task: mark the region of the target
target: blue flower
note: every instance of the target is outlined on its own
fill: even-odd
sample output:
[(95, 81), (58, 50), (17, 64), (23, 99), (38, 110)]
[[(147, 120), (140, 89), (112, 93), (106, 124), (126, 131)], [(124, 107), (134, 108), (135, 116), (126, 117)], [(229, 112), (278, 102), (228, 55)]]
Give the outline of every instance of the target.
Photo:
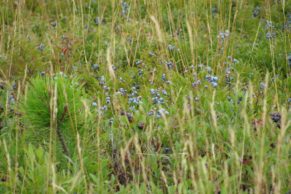
[(167, 91), (166, 90), (162, 90), (162, 94), (165, 95), (167, 95)]
[(289, 67), (291, 67), (291, 53), (289, 53), (289, 56), (288, 54), (287, 59)]
[(109, 104), (111, 103), (110, 97), (108, 95), (106, 98), (106, 103)]
[(128, 14), (128, 12), (129, 6), (127, 2), (123, 1), (122, 2), (121, 4), (122, 8), (122, 15), (124, 16)]
[(273, 23), (271, 22), (273, 21), (266, 20), (266, 23), (265, 28), (269, 30), (269, 29), (273, 29), (274, 27)]
[(91, 67), (91, 69), (95, 71), (99, 70), (99, 65), (97, 64), (92, 64)]
[(142, 60), (138, 60), (135, 62), (136, 66), (137, 66), (141, 65), (143, 61)]
[(257, 5), (253, 11), (253, 17), (255, 17), (259, 16), (260, 12), (260, 7), (258, 6)]
[(168, 47), (169, 52), (170, 51), (173, 51), (177, 48), (173, 45), (169, 44)]
[(169, 69), (173, 69), (174, 65), (173, 62), (169, 61), (167, 62), (166, 63), (166, 64), (168, 68)]
[(126, 95), (126, 91), (127, 92), (124, 88), (120, 88), (119, 91), (122, 95)]
[(105, 20), (99, 17), (96, 17), (94, 20), (94, 22), (97, 26), (103, 23), (104, 21)]
[(218, 85), (218, 83), (216, 82), (211, 82), (211, 83), (213, 87), (217, 87)]
[(192, 87), (196, 87), (202, 83), (200, 82), (202, 81), (198, 80), (192, 83)]
[(162, 108), (161, 108), (157, 111), (156, 116), (158, 118), (159, 118), (163, 116), (170, 114), (169, 113), (166, 109)]
[(56, 27), (57, 26), (57, 22), (55, 21), (53, 21), (50, 23), (52, 27)]
[(43, 50), (44, 52), (45, 46), (42, 42), (37, 48), (38, 50), (42, 52)]
[(266, 37), (269, 41), (270, 40), (276, 37), (276, 33), (274, 32), (267, 32)]
[(154, 95), (158, 92), (154, 89), (150, 89), (151, 96), (152, 95)]
[(97, 107), (97, 103), (96, 102), (92, 102), (92, 106), (95, 107)]
[(162, 75), (162, 79), (163, 81), (167, 81), (166, 74), (164, 72)]

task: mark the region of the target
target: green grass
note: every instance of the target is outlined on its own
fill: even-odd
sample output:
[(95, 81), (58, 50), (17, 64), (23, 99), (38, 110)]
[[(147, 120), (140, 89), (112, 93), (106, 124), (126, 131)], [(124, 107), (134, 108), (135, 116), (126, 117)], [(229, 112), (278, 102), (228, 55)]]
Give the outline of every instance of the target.
[(0, 0), (0, 193), (279, 193), (290, 193), (291, 171), (290, 140), (291, 118), (291, 7), (290, 1), (229, 0), (225, 1), (197, 0), (161, 0), (143, 1), (129, 0), (124, 3), (120, 1), (91, 0), (43, 1), (34, 0), (18, 1)]

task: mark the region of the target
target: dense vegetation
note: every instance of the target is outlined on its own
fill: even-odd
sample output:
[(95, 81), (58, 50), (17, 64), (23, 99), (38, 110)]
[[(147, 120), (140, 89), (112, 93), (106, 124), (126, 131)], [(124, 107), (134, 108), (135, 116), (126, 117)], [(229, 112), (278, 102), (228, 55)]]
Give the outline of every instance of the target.
[(287, 0), (144, 0), (54, 0), (0, 0), (0, 193), (194, 193), (290, 193), (291, 171), (290, 138), (291, 118), (291, 2)]

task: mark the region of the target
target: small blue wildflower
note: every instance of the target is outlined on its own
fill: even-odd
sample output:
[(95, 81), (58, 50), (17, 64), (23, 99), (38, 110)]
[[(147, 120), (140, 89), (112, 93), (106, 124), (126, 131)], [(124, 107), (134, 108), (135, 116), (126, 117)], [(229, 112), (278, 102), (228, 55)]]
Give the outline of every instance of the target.
[(125, 82), (123, 78), (121, 77), (119, 77), (119, 81), (121, 82)]
[(226, 68), (225, 72), (227, 76), (228, 75), (231, 73), (231, 68), (227, 67), (229, 68)]
[(276, 33), (274, 32), (267, 32), (266, 37), (269, 41), (270, 40), (276, 37)]
[(230, 34), (229, 30), (224, 31), (226, 32), (219, 32), (218, 37), (219, 39), (224, 40), (230, 36)]
[(92, 70), (97, 71), (99, 70), (99, 64), (92, 64), (91, 67)]
[(137, 66), (141, 65), (143, 61), (141, 60), (137, 60), (135, 63), (136, 67)]
[(196, 87), (202, 83), (200, 82), (202, 81), (198, 80), (192, 83), (192, 87)]
[(37, 48), (40, 52), (43, 52), (45, 48), (45, 46), (42, 42)]
[(50, 23), (52, 27), (56, 27), (57, 26), (57, 22), (55, 21), (53, 21)]
[(147, 115), (150, 116), (154, 115), (154, 111), (152, 110), (148, 112)]
[(104, 85), (105, 83), (105, 77), (103, 76), (102, 75), (99, 79), (99, 83), (100, 85)]
[(271, 22), (273, 21), (267, 20), (266, 19), (266, 23), (265, 28), (269, 30), (269, 29), (273, 29), (274, 27), (273, 23)]
[(99, 18), (101, 17), (96, 17), (95, 19), (94, 17), (94, 22), (97, 26), (103, 23), (103, 19)]
[(217, 82), (218, 81), (218, 77), (214, 76), (211, 77), (211, 82)]
[(234, 65), (235, 64), (239, 63), (239, 60), (235, 58), (233, 60)]
[(109, 120), (109, 125), (112, 126), (114, 122), (114, 119), (111, 117)]
[(211, 83), (213, 87), (217, 87), (218, 85), (218, 83), (216, 82), (211, 82)]
[(107, 111), (108, 109), (109, 108), (105, 105), (101, 107), (100, 110), (103, 111)]
[(128, 14), (129, 6), (127, 2), (123, 1), (122, 2), (121, 4), (122, 8), (122, 15), (125, 16)]
[(291, 66), (291, 53), (290, 52), (288, 56), (287, 57), (287, 61), (290, 68)]
[(166, 63), (166, 64), (168, 68), (169, 69), (173, 69), (174, 65), (173, 62), (169, 61), (167, 62)]
[(260, 7), (258, 6), (257, 5), (253, 11), (253, 17), (256, 17), (260, 15)]
[(141, 76), (143, 75), (143, 70), (141, 69), (138, 70), (138, 75)]
[(243, 99), (243, 97), (239, 97), (237, 103), (238, 104), (240, 104)]
[(150, 89), (151, 96), (152, 95), (154, 95), (158, 92), (154, 89)]
[(165, 81), (167, 80), (166, 75), (164, 72), (162, 75), (162, 80)]
[(95, 107), (97, 107), (97, 103), (94, 101), (93, 103), (92, 101), (92, 106)]
[(168, 50), (171, 51), (177, 50), (175, 49), (177, 48), (173, 45), (169, 44), (168, 46)]
[(169, 113), (166, 109), (162, 108), (160, 108), (157, 112), (156, 117), (159, 118), (163, 116), (165, 116), (169, 114)]
[(127, 92), (124, 88), (119, 88), (119, 91), (122, 95), (126, 95), (126, 91)]
[(107, 96), (106, 99), (106, 103), (109, 104), (111, 103), (110, 96)]
[(150, 57), (152, 57), (156, 56), (154, 52), (152, 51), (150, 51), (149, 54)]
[(112, 68), (115, 72), (117, 69), (117, 67), (113, 64), (112, 63)]
[(15, 104), (15, 99), (13, 95), (10, 95), (9, 98), (9, 104)]
[(153, 104), (163, 104), (164, 103), (164, 99), (161, 97), (156, 96), (152, 98)]
[(128, 103), (131, 104), (137, 105), (141, 104), (141, 100), (140, 102), (141, 98), (140, 96), (138, 97), (131, 97), (128, 99)]
[(167, 95), (167, 91), (166, 90), (162, 90), (162, 94), (165, 95)]

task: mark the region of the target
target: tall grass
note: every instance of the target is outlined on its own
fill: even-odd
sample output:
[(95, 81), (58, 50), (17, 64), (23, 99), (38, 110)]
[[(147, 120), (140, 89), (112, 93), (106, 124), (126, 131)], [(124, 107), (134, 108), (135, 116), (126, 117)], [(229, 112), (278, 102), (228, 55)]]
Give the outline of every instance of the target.
[(103, 0), (41, 1), (34, 0), (16, 1), (0, 0), (0, 158), (0, 193), (286, 193), (290, 191), (290, 129), (291, 81), (290, 77), (291, 57), (291, 5), (288, 1), (196, 0), (107, 1)]

